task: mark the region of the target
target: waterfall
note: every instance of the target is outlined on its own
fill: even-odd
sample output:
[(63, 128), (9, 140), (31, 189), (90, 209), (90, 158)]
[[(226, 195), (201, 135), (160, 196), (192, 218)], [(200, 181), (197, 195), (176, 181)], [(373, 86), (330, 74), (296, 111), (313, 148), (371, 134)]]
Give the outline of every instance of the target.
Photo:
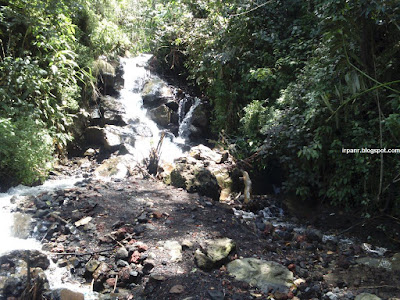
[[(178, 135), (181, 140), (185, 141), (185, 142), (189, 140), (190, 130), (191, 123), (194, 111), (200, 103), (201, 103), (199, 98), (195, 97), (194, 102), (187, 113), (182, 119), (182, 121), (180, 121)], [(187, 101), (185, 101), (183, 105), (187, 105)]]
[[(124, 86), (120, 93), (119, 101), (125, 106), (125, 118), (131, 121), (129, 125), (135, 129), (135, 145), (130, 152), (138, 163), (149, 157), (151, 149), (156, 147), (163, 132), (165, 135), (161, 149), (160, 162), (172, 163), (172, 161), (183, 154), (182, 146), (184, 146), (189, 139), (191, 121), (194, 109), (200, 104), (200, 99), (191, 97), (187, 94), (179, 103), (179, 107), (178, 111), (179, 123), (178, 137), (175, 137), (171, 134), (166, 134), (167, 130), (161, 130), (156, 123), (147, 116), (147, 110), (143, 106), (143, 100), (141, 93), (147, 80), (155, 77), (145, 68), (152, 56), (147, 54), (143, 54), (133, 58), (122, 58), (121, 61), (124, 72)], [(147, 134), (136, 134), (143, 131), (147, 132)], [(187, 112), (189, 104), (191, 108)]]

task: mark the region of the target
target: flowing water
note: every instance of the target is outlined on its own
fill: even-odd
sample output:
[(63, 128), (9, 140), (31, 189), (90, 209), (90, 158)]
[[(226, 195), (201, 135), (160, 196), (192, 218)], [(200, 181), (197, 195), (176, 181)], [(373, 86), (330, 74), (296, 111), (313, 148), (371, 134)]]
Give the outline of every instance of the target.
[[(140, 126), (146, 134), (135, 135), (135, 145), (131, 153), (138, 163), (149, 157), (150, 150), (157, 146), (163, 132), (155, 123), (147, 117), (147, 111), (143, 107), (143, 100), (140, 93), (148, 79), (152, 76), (145, 67), (152, 55), (143, 55), (133, 58), (126, 58), (120, 59), (124, 69), (124, 87), (120, 92), (119, 100), (125, 107), (125, 116), (129, 121), (129, 125), (135, 127), (135, 133)], [(34, 187), (19, 186), (12, 188), (6, 193), (0, 193), (0, 255), (4, 254), (13, 250), (41, 250), (41, 243), (37, 240), (29, 237), (31, 217), (25, 214), (16, 212), (18, 202), (23, 201), (25, 197), (36, 196), (42, 193), (47, 193), (72, 187), (83, 178), (75, 178), (62, 179), (46, 181), (43, 185)], [(179, 137), (174, 137), (171, 133), (164, 138), (160, 158), (160, 162), (170, 162), (183, 154), (182, 148), (189, 139), (189, 132), (190, 122), (194, 110), (201, 101), (195, 97), (191, 104), (187, 97), (180, 102), (179, 113)], [(65, 268), (58, 268), (53, 262), (46, 272), (51, 288), (53, 289), (62, 287), (81, 292), (85, 295), (85, 299), (96, 299), (96, 295), (90, 292), (89, 288), (81, 287), (73, 281), (69, 271)], [(184, 105), (191, 105), (189, 109)]]
[[(125, 108), (125, 118), (129, 121), (129, 125), (134, 127), (136, 132), (141, 132), (143, 133), (135, 136), (135, 144), (134, 149), (130, 151), (138, 163), (149, 157), (149, 154), (152, 148), (156, 148), (162, 134), (165, 134), (162, 145), (160, 157), (160, 163), (165, 162), (172, 163), (175, 158), (182, 156), (183, 152), (182, 148), (189, 139), (189, 130), (194, 109), (200, 104), (200, 100), (196, 98), (189, 99), (190, 95), (186, 95), (179, 103), (179, 136), (174, 138), (173, 134), (159, 128), (156, 123), (147, 116), (147, 110), (143, 106), (143, 101), (141, 93), (147, 80), (151, 78), (155, 78), (146, 67), (152, 55), (147, 54), (143, 54), (134, 58), (122, 58), (121, 61), (124, 72), (124, 87), (120, 92), (119, 100)], [(187, 113), (188, 105), (191, 105)]]

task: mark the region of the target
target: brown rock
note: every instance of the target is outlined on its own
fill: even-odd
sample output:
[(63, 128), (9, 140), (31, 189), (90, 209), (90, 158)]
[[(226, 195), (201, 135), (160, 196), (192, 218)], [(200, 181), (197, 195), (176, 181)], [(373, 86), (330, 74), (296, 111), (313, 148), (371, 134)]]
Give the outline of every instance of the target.
[(274, 296), (275, 300), (286, 300), (288, 299), (288, 295), (285, 293), (283, 293), (278, 291), (274, 293)]
[(115, 278), (108, 278), (106, 281), (106, 283), (109, 287), (113, 288), (115, 284), (116, 280)]
[(184, 287), (181, 285), (176, 285), (172, 287), (169, 292), (171, 294), (180, 294), (184, 292)]

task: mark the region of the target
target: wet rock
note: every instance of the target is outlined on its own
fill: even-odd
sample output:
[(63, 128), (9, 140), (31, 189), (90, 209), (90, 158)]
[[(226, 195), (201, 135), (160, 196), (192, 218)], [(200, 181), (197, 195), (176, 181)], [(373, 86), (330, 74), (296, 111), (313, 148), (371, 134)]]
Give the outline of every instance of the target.
[(125, 112), (125, 110), (121, 102), (117, 99), (113, 97), (109, 96), (104, 96), (100, 98), (100, 105), (101, 109), (100, 110), (104, 120), (104, 123), (107, 124), (122, 126), (127, 125), (127, 122), (122, 117)]
[(171, 119), (172, 114), (171, 110), (165, 105), (164, 104), (160, 106), (159, 106), (148, 111), (148, 115), (150, 119), (151, 119), (157, 124), (162, 127), (167, 127), (169, 123), (172, 123), (172, 117)]
[(19, 297), (22, 293), (26, 287), (25, 282), (21, 277), (14, 276), (10, 276), (5, 278), (4, 283), (0, 284), (0, 287), (2, 287), (2, 294), (7, 296), (10, 297)]
[(50, 264), (49, 260), (45, 254), (37, 250), (15, 250), (0, 257), (0, 265), (7, 264), (18, 266), (23, 269), (27, 269), (20, 264), (23, 263), (26, 267), (26, 262), (29, 258), (30, 267), (35, 268), (37, 267), (46, 270)]
[(270, 290), (284, 292), (288, 292), (293, 282), (293, 274), (285, 267), (273, 261), (266, 261), (254, 258), (245, 258), (243, 259), (238, 259), (231, 262), (227, 265), (228, 272), (238, 280), (246, 282), (259, 288), (265, 292), (269, 292)]
[(161, 105), (170, 101), (173, 97), (172, 91), (164, 81), (157, 77), (154, 77), (147, 82), (143, 88), (142, 93), (143, 103), (144, 107), (155, 107)]
[(201, 103), (194, 109), (192, 119), (192, 124), (197, 127), (201, 129), (201, 130), (203, 134), (206, 130), (207, 131), (209, 124), (209, 117), (204, 103)]
[(357, 295), (355, 299), (356, 300), (380, 300), (382, 299), (377, 296), (373, 294), (366, 293), (362, 293), (362, 294)]
[(89, 126), (91, 127), (87, 127), (85, 131), (85, 141), (90, 144), (102, 146), (104, 143), (104, 129), (98, 126)]

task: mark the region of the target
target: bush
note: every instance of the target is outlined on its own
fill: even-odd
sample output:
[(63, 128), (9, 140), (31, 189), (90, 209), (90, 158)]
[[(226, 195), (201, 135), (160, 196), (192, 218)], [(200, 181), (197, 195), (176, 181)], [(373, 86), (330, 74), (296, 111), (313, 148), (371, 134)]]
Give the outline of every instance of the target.
[(20, 119), (13, 121), (10, 119), (0, 118), (0, 178), (9, 180), (11, 178), (17, 183), (30, 184), (41, 181), (46, 178), (48, 172), (51, 168), (53, 148), (53, 141), (48, 131), (44, 128), (44, 124), (40, 122), (36, 123), (34, 120), (27, 118)]

